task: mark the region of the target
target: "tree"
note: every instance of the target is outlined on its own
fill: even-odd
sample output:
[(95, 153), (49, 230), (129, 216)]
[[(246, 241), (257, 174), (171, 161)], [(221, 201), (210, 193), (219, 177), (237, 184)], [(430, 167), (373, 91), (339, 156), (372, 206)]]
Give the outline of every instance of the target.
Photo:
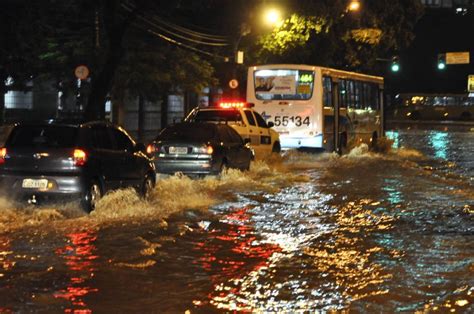
[[(65, 93), (76, 92), (77, 80), (74, 75), (74, 69), (80, 64), (86, 65), (90, 71), (90, 77), (86, 83), (90, 89), (85, 110), (85, 118), (91, 120), (104, 117), (104, 105), (108, 96), (113, 97), (125, 88), (132, 95), (140, 95), (149, 100), (156, 100), (158, 94), (161, 96), (177, 88), (184, 90), (196, 89), (215, 81), (210, 63), (192, 51), (194, 45), (180, 46), (159, 36), (152, 35), (153, 31), (161, 33), (151, 21), (157, 16), (189, 17), (189, 14), (181, 14), (184, 8), (191, 12), (204, 9), (193, 2), (186, 4), (161, 0), (152, 2), (144, 0), (125, 1), (121, 0), (44, 0), (36, 2), (17, 0), (7, 0), (0, 3), (2, 31), (0, 50), (0, 79), (4, 82), (7, 77), (12, 76), (17, 84), (21, 83), (20, 77), (31, 78), (42, 78), (55, 84), (59, 84)], [(0, 84), (2, 94), (6, 90), (4, 85)], [(210, 56), (205, 59), (212, 61), (214, 57)]]
[[(45, 48), (46, 44), (42, 39), (46, 31), (42, 24), (43, 20), (38, 13), (42, 11), (42, 6), (35, 2), (16, 0), (5, 0), (0, 2), (0, 123), (4, 122), (4, 95), (10, 89), (23, 90), (27, 89), (26, 84), (38, 70), (39, 58), (40, 51)], [(10, 77), (9, 86), (7, 86), (7, 81)]]
[(349, 12), (346, 7), (348, 1), (316, 1), (308, 0), (296, 3), (292, 10), (293, 14), (269, 34), (259, 36), (257, 43), (255, 58), (261, 62), (289, 62), (314, 64), (375, 73), (380, 72), (380, 65), (376, 63), (378, 58), (385, 58), (391, 56), (407, 46), (414, 39), (413, 30), (423, 11), (422, 3), (412, 0), (395, 1), (383, 0), (367, 0), (363, 2), (363, 6), (359, 12)]

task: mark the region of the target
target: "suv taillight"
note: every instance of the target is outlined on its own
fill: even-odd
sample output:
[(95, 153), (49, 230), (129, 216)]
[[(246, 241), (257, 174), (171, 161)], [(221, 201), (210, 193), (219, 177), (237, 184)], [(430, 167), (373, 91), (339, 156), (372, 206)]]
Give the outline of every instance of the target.
[(155, 144), (148, 144), (146, 148), (146, 150), (147, 154), (151, 155), (155, 153), (157, 150)]
[(211, 145), (208, 145), (201, 147), (198, 152), (202, 154), (212, 155), (214, 151), (213, 147)]
[(76, 166), (84, 166), (87, 160), (87, 154), (84, 150), (80, 149), (74, 149), (73, 153), (73, 157), (74, 163)]
[(5, 163), (5, 158), (7, 154), (7, 150), (4, 146), (3, 148), (0, 148), (0, 164), (1, 164)]

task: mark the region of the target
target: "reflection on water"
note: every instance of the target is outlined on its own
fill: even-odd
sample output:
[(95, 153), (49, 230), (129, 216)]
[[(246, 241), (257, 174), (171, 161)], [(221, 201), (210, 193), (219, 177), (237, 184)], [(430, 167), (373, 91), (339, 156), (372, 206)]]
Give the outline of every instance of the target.
[(448, 145), (450, 144), (449, 135), (448, 133), (444, 132), (435, 131), (431, 131), (429, 137), (431, 145), (434, 151), (434, 157), (446, 160), (447, 158), (447, 152), (449, 148)]
[[(253, 228), (249, 226), (250, 218), (247, 207), (232, 209), (230, 213), (224, 216), (222, 221), (227, 223), (226, 230), (215, 230), (210, 232), (211, 241), (201, 242), (197, 242), (195, 249), (201, 257), (195, 262), (210, 274), (210, 280), (215, 290), (209, 294), (209, 303), (220, 309), (233, 310), (251, 310), (246, 299), (241, 297), (235, 298), (242, 294), (241, 290), (245, 289), (245, 282), (250, 274), (255, 273), (267, 268), (270, 257), (275, 253), (281, 250), (277, 245), (260, 242)], [(194, 304), (200, 306), (207, 304), (207, 300), (193, 300)]]
[(114, 310), (121, 312), (303, 312), (325, 311), (378, 312), (474, 312), (474, 188), (473, 133), (404, 128), (393, 131), (394, 151), (384, 154), (377, 154), (360, 147), (343, 157), (331, 154), (312, 155), (289, 151), (279, 157), (253, 163), (250, 172), (229, 171), (221, 176), (195, 180), (180, 176), (173, 176), (159, 181), (150, 201), (142, 201), (132, 189), (117, 191), (106, 196), (92, 215), (79, 215), (66, 205), (20, 209), (0, 200), (0, 207), (4, 213), (0, 218), (0, 312), (107, 312)]
[(386, 193), (387, 191), (387, 200), (393, 205), (395, 205), (400, 204), (404, 202), (403, 194), (401, 190), (401, 185), (402, 187), (403, 183), (399, 178), (387, 178), (385, 179), (384, 180), (384, 184), (382, 188)]
[(98, 257), (95, 253), (97, 249), (94, 245), (97, 237), (94, 231), (81, 231), (83, 232), (72, 233), (67, 235), (68, 243), (63, 247), (56, 250), (56, 254), (60, 256), (66, 260), (66, 265), (69, 270), (67, 273), (71, 276), (69, 282), (66, 287), (53, 294), (57, 298), (61, 298), (70, 301), (73, 308), (69, 308), (65, 309), (65, 313), (74, 313), (78, 312), (85, 313), (90, 313), (91, 311), (84, 300), (87, 295), (93, 292), (98, 292), (99, 290), (88, 285), (88, 281), (94, 276), (95, 267), (94, 262)]

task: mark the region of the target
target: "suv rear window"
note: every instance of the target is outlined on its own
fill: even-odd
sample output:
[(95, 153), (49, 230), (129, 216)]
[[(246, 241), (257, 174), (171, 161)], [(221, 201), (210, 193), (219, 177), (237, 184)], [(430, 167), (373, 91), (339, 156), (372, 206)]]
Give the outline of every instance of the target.
[(62, 148), (73, 148), (76, 144), (76, 139), (79, 128), (67, 126), (56, 126), (48, 125), (46, 126), (18, 126), (14, 128), (7, 142), (7, 147), (39, 147)]
[(198, 122), (199, 121), (242, 121), (242, 118), (239, 112), (235, 110), (200, 110), (195, 115), (193, 120)]

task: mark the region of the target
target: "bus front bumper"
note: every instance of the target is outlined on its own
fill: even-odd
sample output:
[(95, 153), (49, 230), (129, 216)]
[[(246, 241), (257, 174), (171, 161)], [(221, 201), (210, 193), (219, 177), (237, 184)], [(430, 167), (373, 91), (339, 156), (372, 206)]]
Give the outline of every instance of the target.
[(280, 135), (280, 142), (282, 149), (286, 149), (309, 148), (323, 148), (323, 137), (322, 133), (312, 137), (304, 137), (306, 138), (298, 137), (286, 137), (282, 135)]

